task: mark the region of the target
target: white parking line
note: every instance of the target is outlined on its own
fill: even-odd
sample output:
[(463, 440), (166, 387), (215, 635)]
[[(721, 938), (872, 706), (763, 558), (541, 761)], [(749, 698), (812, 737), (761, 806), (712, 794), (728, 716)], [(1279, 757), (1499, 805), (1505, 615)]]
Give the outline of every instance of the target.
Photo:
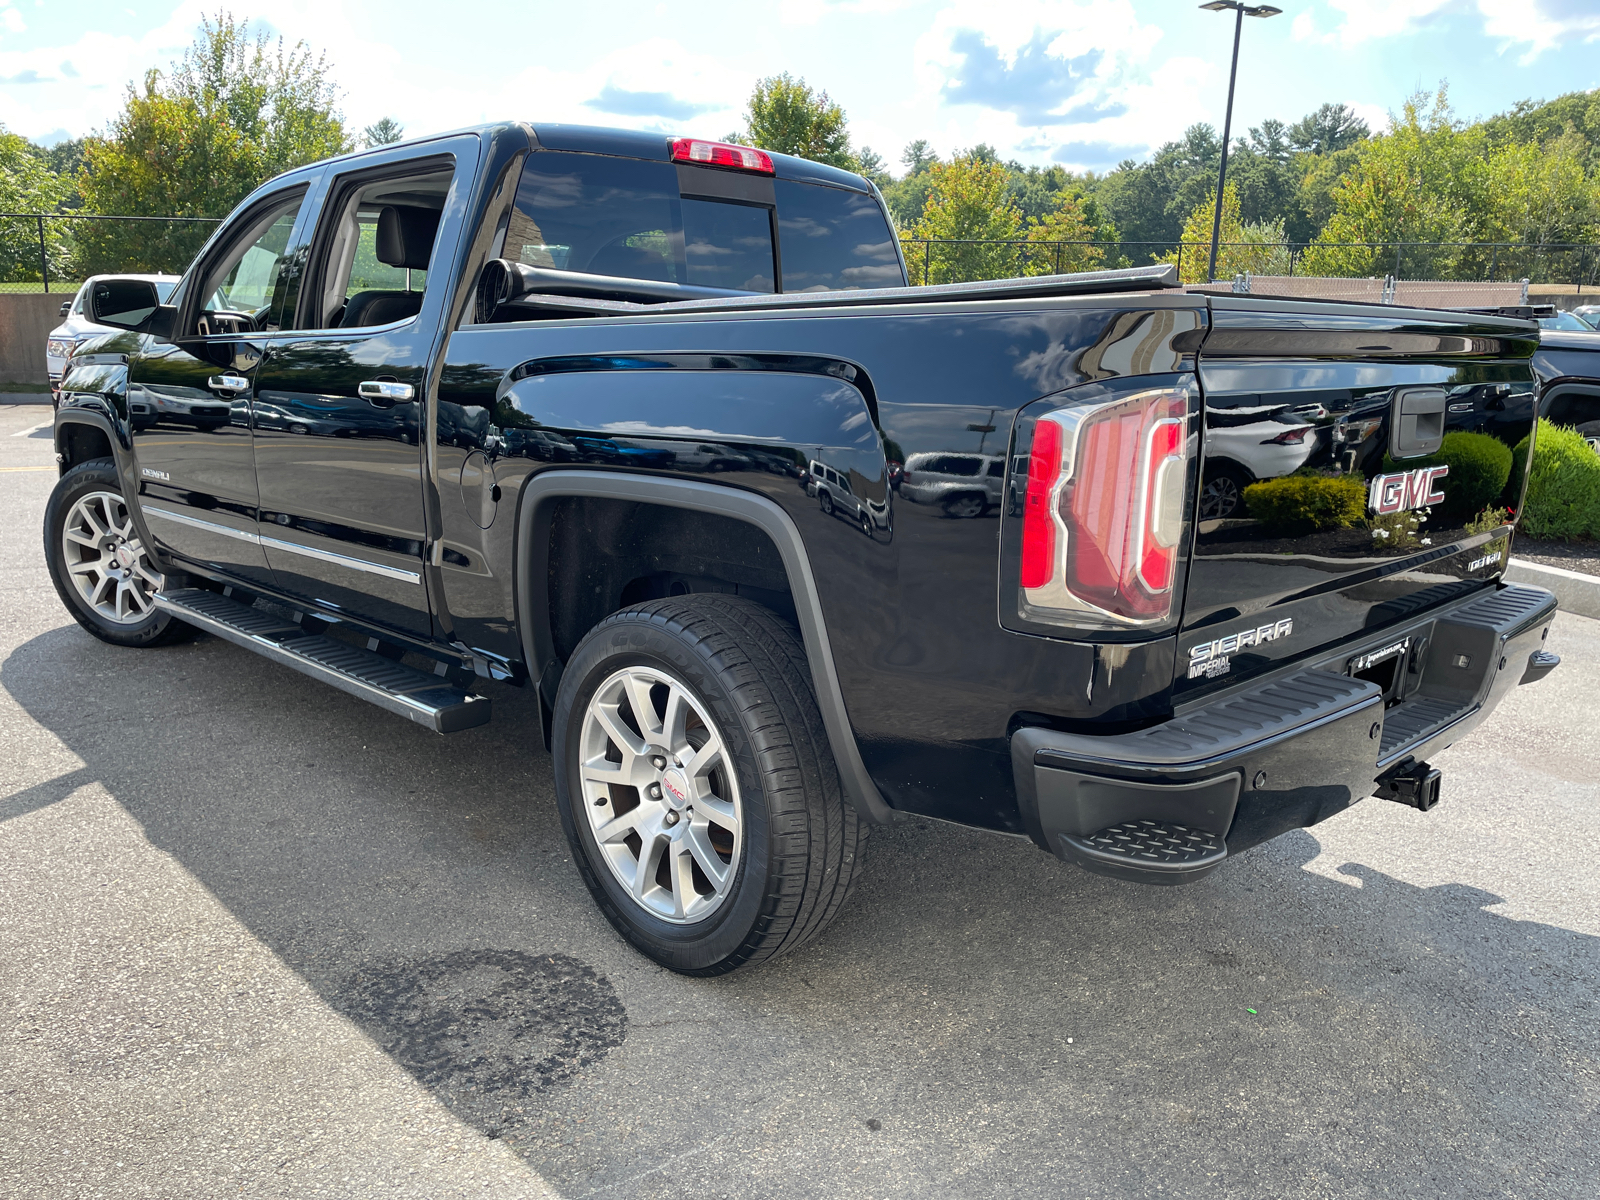
[(20, 437), (28, 435), (53, 425), (53, 415), (52, 418), (42, 421), (33, 426), (11, 434), (14, 437)]

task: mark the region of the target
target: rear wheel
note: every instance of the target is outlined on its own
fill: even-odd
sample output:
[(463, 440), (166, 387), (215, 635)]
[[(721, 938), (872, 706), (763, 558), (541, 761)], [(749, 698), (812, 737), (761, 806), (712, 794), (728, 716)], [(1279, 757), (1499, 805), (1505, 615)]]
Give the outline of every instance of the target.
[(1200, 497), (1199, 514), (1201, 520), (1215, 520), (1226, 519), (1243, 515), (1242, 493), (1248, 482), (1241, 472), (1227, 466), (1214, 466), (1207, 470)]
[(113, 462), (97, 459), (71, 468), (58, 482), (46, 507), (44, 538), (47, 565), (59, 595), (79, 624), (98, 639), (121, 646), (148, 646), (166, 643), (191, 633), (190, 629), (154, 607), (154, 596), (162, 585), (162, 576), (151, 561), (128, 511)]
[(1600, 421), (1591, 421), (1575, 425), (1575, 431), (1582, 436), (1592, 449), (1600, 454)]
[(717, 975), (794, 948), (819, 933), (840, 909), (856, 876), (866, 829), (844, 801), (798, 638), (785, 621), (750, 601), (719, 595), (691, 595), (650, 602), (611, 615), (583, 639), (565, 668), (554, 711), (557, 807), (583, 878), (606, 917), (633, 946), (663, 965), (688, 975)]
[(945, 515), (952, 518), (965, 519), (981, 517), (987, 508), (986, 498), (981, 493), (968, 492), (955, 495), (945, 500), (942, 507)]
[(819, 504), (822, 512), (826, 515), (831, 516), (834, 510), (834, 506), (830, 493), (823, 491), (819, 497)]

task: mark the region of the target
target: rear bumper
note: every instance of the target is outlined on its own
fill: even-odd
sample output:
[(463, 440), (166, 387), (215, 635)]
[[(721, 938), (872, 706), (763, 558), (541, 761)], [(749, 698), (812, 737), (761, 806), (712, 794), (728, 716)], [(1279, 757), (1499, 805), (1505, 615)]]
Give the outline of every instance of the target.
[[(1511, 688), (1546, 675), (1554, 661), (1541, 650), (1557, 605), (1548, 591), (1520, 586), (1497, 586), (1339, 648), (1337, 653), (1254, 680), (1160, 724), (1137, 732), (1100, 736), (1026, 727), (1012, 735), (1011, 750), (1020, 808), (1033, 839), (1054, 854), (1100, 873), (1151, 883), (1186, 883), (1211, 873), (1231, 854), (1295, 828), (1313, 825), (1376, 791), (1379, 776), (1445, 748), (1483, 721)], [(1392, 666), (1385, 684), (1351, 675), (1361, 657), (1388, 652)]]

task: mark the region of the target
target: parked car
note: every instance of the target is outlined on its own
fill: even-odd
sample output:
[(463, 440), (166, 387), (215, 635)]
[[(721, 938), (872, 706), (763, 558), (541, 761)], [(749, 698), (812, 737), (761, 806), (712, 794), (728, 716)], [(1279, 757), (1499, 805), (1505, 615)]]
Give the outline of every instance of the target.
[[(910, 289), (883, 198), (861, 175), (747, 147), (614, 130), (509, 122), (303, 165), (263, 185), (219, 228), (167, 305), (148, 281), (114, 280), (91, 292), (92, 317), (117, 329), (80, 346), (64, 379), (54, 438), (61, 474), (43, 516), (49, 574), (68, 612), (97, 639), (149, 648), (199, 628), (444, 734), (491, 720), (487, 678), (538, 692), (496, 719), (530, 721), (512, 737), (471, 740), (462, 778), (522, 779), (524, 756), (543, 740), (572, 861), (600, 910), (629, 944), (677, 972), (716, 976), (806, 943), (839, 912), (861, 867), (864, 828), (914, 814), (1027, 837), (1059, 859), (1130, 881), (1188, 883), (1266, 839), (1317, 823), (1374, 794), (1426, 812), (1441, 795), (1431, 756), (1493, 720), (1500, 700), (1558, 665), (1543, 646), (1556, 610), (1551, 593), (1501, 581), (1516, 522), (1479, 532), (1432, 528), (1431, 546), (1387, 546), (1349, 525), (1298, 539), (1264, 520), (1200, 521), (1207, 457), (1237, 435), (1337, 427), (1360, 444), (1291, 487), (1378, 515), (1425, 507), (1443, 472), (1421, 466), (1453, 426), (1445, 389), (1478, 377), (1528, 385), (1540, 331), (1531, 319), (1186, 291), (1170, 265)], [(330, 435), (236, 426), (216, 438), (128, 425), (128, 393), (189, 387), (284, 409), (313, 399)], [(995, 522), (910, 520), (866, 541), (790, 482), (803, 465), (813, 489), (844, 482), (869, 505), (932, 505), (966, 517), (1000, 506), (1010, 469), (1023, 501)], [(388, 269), (426, 272), (423, 291), (346, 285), (361, 221), (377, 222), (376, 255)], [(271, 280), (286, 261), (306, 280), (277, 310)], [(730, 446), (744, 459), (710, 475), (700, 446)], [(1255, 469), (1295, 470), (1302, 440)], [(505, 424), (564, 440), (502, 437)], [(889, 489), (891, 455), (907, 468), (898, 492)], [(295, 703), (285, 688), (265, 688), (259, 702)], [(62, 695), (97, 686), (65, 674)], [(569, 443), (583, 461), (551, 461)]]
[(1590, 332), (1594, 330), (1594, 326), (1581, 316), (1573, 312), (1558, 312), (1551, 316), (1538, 318), (1541, 328), (1547, 330), (1581, 332)]
[(914, 503), (940, 506), (945, 516), (955, 518), (978, 518), (1002, 502), (1006, 456), (969, 453), (939, 452), (910, 454), (905, 461), (899, 492), (903, 498)]
[(64, 302), (59, 310), (63, 322), (50, 332), (47, 339), (47, 373), (54, 403), (59, 403), (59, 385), (67, 362), (79, 342), (90, 336), (111, 331), (110, 327), (96, 324), (85, 316), (85, 302), (92, 285), (110, 279), (137, 279), (151, 282), (155, 287), (157, 298), (164, 302), (178, 281), (178, 276), (156, 274), (116, 276), (106, 275), (93, 276), (86, 280), (72, 299)]
[(808, 495), (815, 497), (823, 513), (830, 516), (837, 515), (860, 528), (868, 537), (872, 536), (878, 523), (866, 498), (857, 495), (852, 488), (848, 474), (817, 460), (812, 460), (808, 465), (805, 487)]
[(1593, 328), (1600, 329), (1600, 305), (1580, 305), (1571, 310), (1573, 314), (1584, 321)]

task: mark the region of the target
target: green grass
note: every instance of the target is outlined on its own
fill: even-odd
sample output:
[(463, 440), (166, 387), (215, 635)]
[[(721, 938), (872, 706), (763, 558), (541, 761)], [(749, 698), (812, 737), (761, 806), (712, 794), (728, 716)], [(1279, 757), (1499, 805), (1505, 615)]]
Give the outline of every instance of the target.
[(47, 383), (6, 381), (0, 381), (0, 394), (10, 393), (15, 394), (48, 394), (51, 389)]

